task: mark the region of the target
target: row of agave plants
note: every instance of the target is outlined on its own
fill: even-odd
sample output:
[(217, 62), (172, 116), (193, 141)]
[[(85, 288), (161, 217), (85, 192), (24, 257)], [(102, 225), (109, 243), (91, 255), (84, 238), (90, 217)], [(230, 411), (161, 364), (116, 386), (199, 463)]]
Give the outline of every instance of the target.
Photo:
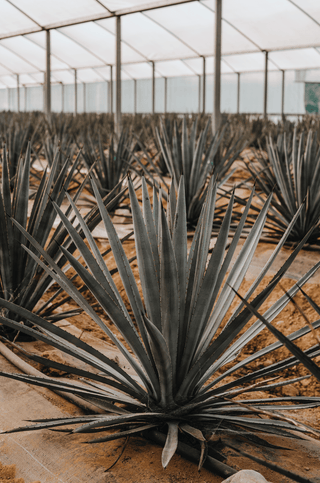
[[(2, 376), (78, 395), (106, 412), (81, 417), (35, 421), (31, 425), (13, 430), (18, 431), (77, 426), (71, 433), (104, 433), (90, 442), (104, 442), (157, 428), (167, 434), (161, 461), (165, 468), (177, 449), (178, 440), (185, 434), (197, 441), (201, 449), (199, 467), (204, 463), (211, 434), (239, 436), (248, 442), (271, 446), (262, 438), (268, 434), (290, 438), (305, 433), (318, 436), (318, 431), (283, 415), (281, 411), (317, 407), (320, 403), (318, 397), (300, 397), (252, 398), (252, 393), (260, 389), (266, 393), (296, 380), (277, 381), (274, 377), (296, 364), (303, 363), (312, 375), (320, 380), (320, 370), (314, 360), (320, 353), (317, 343), (304, 352), (293, 342), (318, 328), (320, 319), (285, 337), (271, 323), (319, 268), (319, 262), (266, 311), (261, 313), (262, 306), (317, 228), (320, 219), (316, 216), (295, 235), (310, 206), (310, 199), (300, 191), (315, 180), (305, 172), (318, 166), (317, 140), (311, 134), (305, 139), (294, 134), (292, 140), (280, 135), (276, 147), (272, 138), (267, 141), (268, 164), (263, 150), (258, 160), (265, 164), (260, 171), (248, 163), (248, 169), (255, 180), (257, 192), (252, 191), (234, 225), (235, 203), (241, 203), (233, 192), (225, 194), (231, 199), (221, 213), (215, 246), (209, 250), (219, 190), (244, 145), (243, 137), (235, 137), (228, 126), (211, 138), (208, 123), (199, 129), (196, 120), (191, 123), (172, 119), (172, 128), (160, 119), (155, 131), (159, 163), (139, 136), (130, 138), (130, 154), (113, 187), (103, 188), (97, 166), (114, 167), (125, 159), (128, 131), (124, 131), (120, 140), (113, 139), (106, 154), (100, 138), (96, 148), (91, 136), (74, 160), (55, 148), (49, 163), (50, 146), (46, 149), (50, 170), (45, 170), (38, 183), (29, 220), (27, 212), (32, 164), (32, 144), (29, 143), (25, 157), (20, 158), (14, 176), (10, 175), (10, 160), (4, 148), (2, 159), (2, 180), (0, 202), (0, 232), (1, 310), (2, 336), (11, 339), (19, 332), (57, 348), (90, 366), (89, 371), (30, 354), (30, 359), (81, 378), (82, 383), (0, 372)], [(64, 291), (106, 333), (135, 371), (136, 378), (126, 373), (119, 365), (94, 348), (55, 325), (59, 319), (74, 315), (74, 311), (55, 314), (57, 295)], [(293, 183), (289, 194), (300, 197), (282, 229), (277, 231), (278, 242), (269, 260), (244, 297), (240, 297), (239, 291), (265, 226), (276, 225), (274, 204), (277, 194), (270, 178), (280, 173), (283, 182), (278, 191), (284, 196), (288, 193), (283, 186)], [(110, 215), (128, 193), (132, 217), (141, 290), (140, 291)], [(92, 230), (102, 219), (110, 245), (131, 309), (131, 316), (110, 271), (91, 234)], [(279, 341), (263, 348), (239, 362), (237, 356), (266, 326)], [(259, 286), (285, 243), (294, 239), (296, 245), (287, 260), (263, 290)], [(246, 370), (251, 363), (272, 353), (282, 346), (290, 350), (291, 356), (258, 370)], [(97, 203), (85, 217), (81, 216), (76, 204), (88, 183)], [(83, 289), (78, 289), (72, 281), (79, 277), (96, 300), (94, 307), (89, 303)], [(87, 168), (85, 176), (71, 192), (70, 186), (84, 161)], [(173, 181), (167, 194), (165, 172), (159, 169), (162, 161)], [(191, 248), (187, 250), (187, 231), (191, 224), (195, 227)], [(45, 303), (40, 300), (53, 284), (60, 286)], [(278, 472), (296, 481), (308, 481), (278, 467)], [(235, 262), (233, 258), (240, 239), (245, 233), (246, 239)], [(53, 236), (50, 230), (58, 214), (61, 221)], [(320, 315), (319, 306), (304, 293), (309, 304)], [(237, 297), (240, 305), (230, 315), (229, 310)], [(70, 204), (64, 214), (61, 205), (66, 196)], [(134, 188), (142, 188), (142, 207)], [(117, 331), (112, 330), (101, 314), (111, 320)], [(264, 186), (270, 187), (265, 202), (262, 191)], [(148, 183), (153, 185), (153, 197), (149, 198)], [(73, 267), (76, 275), (68, 277), (68, 267)], [(261, 200), (262, 207), (256, 206), (256, 197)], [(78, 250), (84, 263), (75, 256)], [(123, 179), (130, 169), (131, 177)]]

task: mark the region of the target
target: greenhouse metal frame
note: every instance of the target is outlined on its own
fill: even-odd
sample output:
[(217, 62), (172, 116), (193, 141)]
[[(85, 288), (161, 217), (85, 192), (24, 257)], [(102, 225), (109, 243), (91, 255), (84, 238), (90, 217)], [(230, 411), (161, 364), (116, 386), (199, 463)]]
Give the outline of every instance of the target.
[(284, 115), (284, 101), (285, 71), (291, 69), (320, 69), (320, 9), (317, 0), (219, 0), (160, 0), (153, 2), (145, 0), (18, 0), (0, 0), (0, 88), (17, 86), (17, 104), (20, 111), (19, 87), (45, 84), (45, 111), (50, 117), (51, 107), (51, 83), (69, 84), (74, 81), (75, 109), (77, 105), (77, 85), (101, 80), (109, 82), (110, 111), (113, 112), (113, 80), (115, 76), (115, 117), (116, 129), (119, 133), (121, 118), (121, 79), (131, 79), (135, 80), (134, 93), (134, 103), (136, 112), (136, 79), (152, 78), (152, 94), (151, 111), (155, 113), (155, 78), (160, 77), (165, 79), (165, 99), (167, 90), (167, 78), (186, 75), (197, 75), (202, 86), (202, 111), (206, 101), (206, 74), (214, 73), (213, 129), (220, 123), (220, 81), (222, 73), (233, 73), (237, 75), (237, 111), (240, 111), (240, 85), (242, 73), (264, 71), (264, 91), (263, 116), (267, 117), (268, 71), (282, 71), (281, 114)]

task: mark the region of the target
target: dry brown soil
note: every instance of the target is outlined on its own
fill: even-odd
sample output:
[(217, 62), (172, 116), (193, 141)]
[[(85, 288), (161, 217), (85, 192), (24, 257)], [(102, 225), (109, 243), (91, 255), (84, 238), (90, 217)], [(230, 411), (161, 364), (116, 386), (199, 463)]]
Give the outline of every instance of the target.
[[(16, 478), (16, 466), (14, 465), (2, 465), (0, 462), (0, 483), (25, 483), (23, 478)], [(39, 483), (41, 482), (37, 481), (33, 483)]]

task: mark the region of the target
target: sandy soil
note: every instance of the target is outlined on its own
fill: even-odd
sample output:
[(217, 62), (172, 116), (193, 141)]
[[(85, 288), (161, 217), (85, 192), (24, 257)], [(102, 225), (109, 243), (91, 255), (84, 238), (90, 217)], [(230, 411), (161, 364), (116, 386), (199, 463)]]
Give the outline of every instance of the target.
[[(224, 479), (204, 470), (198, 473), (196, 465), (175, 455), (166, 471), (161, 468), (161, 448), (138, 437), (131, 437), (118, 463), (108, 473), (116, 478), (117, 483), (184, 483), (219, 483)], [(275, 463), (292, 471), (300, 471), (306, 479), (312, 470), (320, 472), (320, 461), (315, 456), (310, 448), (303, 452), (297, 449), (294, 442), (279, 442), (281, 446), (290, 447), (292, 451), (278, 450), (276, 456), (264, 448), (255, 450), (255, 454), (260, 457), (266, 457)], [(223, 449), (227, 458), (226, 463), (238, 470), (245, 468), (255, 469), (263, 474), (267, 480), (277, 483), (291, 483), (289, 479), (279, 475), (240, 455), (229, 449)], [(290, 303), (272, 323), (286, 335), (306, 325), (306, 321), (294, 304)], [(320, 396), (320, 383), (312, 377), (276, 390), (270, 396), (288, 395)], [(282, 348), (253, 363), (223, 381), (228, 382), (253, 370), (264, 367), (288, 356), (287, 350)], [(104, 332), (85, 314), (80, 314), (68, 320), (79, 329), (96, 337), (110, 342)], [(275, 342), (275, 338), (265, 329), (252, 341), (244, 349), (233, 364), (265, 346)], [(98, 463), (107, 468), (113, 464), (121, 452), (124, 442), (120, 440), (107, 444), (105, 454)], [(294, 411), (293, 417), (320, 429), (320, 409)], [(283, 289), (288, 290), (296, 281), (285, 277), (261, 308), (262, 313), (283, 295)], [(311, 323), (319, 317), (300, 293), (294, 298)], [(14, 467), (4, 467), (0, 465), (0, 481), (7, 481), (11, 483), (25, 483), (20, 479), (15, 479)], [(307, 375), (307, 370), (299, 364), (281, 374), (280, 380)], [(304, 288), (308, 295), (320, 305), (320, 283), (307, 283)], [(305, 349), (316, 343), (314, 336), (310, 334), (297, 342), (300, 348)], [(131, 315), (132, 313), (119, 275), (115, 274), (114, 279)], [(131, 259), (135, 254), (134, 241), (126, 241), (124, 247), (127, 257)], [(101, 310), (99, 314), (107, 324), (123, 342), (122, 337)], [(253, 280), (248, 277), (241, 286), (240, 293), (244, 296)], [(115, 263), (111, 253), (105, 258), (109, 269), (115, 268)], [(140, 290), (137, 262), (133, 261), (131, 265)], [(98, 244), (100, 251), (106, 250), (109, 245), (107, 241), (100, 240)], [(65, 310), (77, 307), (70, 299), (61, 309)], [(238, 301), (234, 300), (228, 313), (225, 322), (238, 305)], [(259, 292), (271, 280), (271, 276), (266, 276), (259, 288)], [(95, 300), (91, 293), (86, 293), (86, 298), (93, 304)], [(255, 392), (254, 397), (263, 397), (268, 396), (261, 392)], [(244, 445), (242, 449), (248, 453), (253, 451)], [(47, 357), (55, 356), (48, 347)], [(78, 288), (82, 285), (81, 281), (75, 281)], [(53, 293), (53, 288), (45, 298)], [(8, 475), (6, 480), (6, 474), (1, 471), (6, 471)]]
[[(2, 465), (0, 462), (0, 483), (25, 483), (24, 479), (22, 478), (16, 478), (16, 466), (14, 465)], [(33, 483), (39, 483), (41, 482), (37, 481)]]

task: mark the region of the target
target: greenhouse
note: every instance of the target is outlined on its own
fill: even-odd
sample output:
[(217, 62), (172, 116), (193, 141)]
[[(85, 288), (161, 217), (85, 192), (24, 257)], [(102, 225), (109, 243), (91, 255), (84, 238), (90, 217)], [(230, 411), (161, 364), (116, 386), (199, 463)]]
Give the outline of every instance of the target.
[(320, 483), (320, 2), (309, 0), (0, 0), (0, 483)]
[[(211, 112), (213, 107), (213, 88), (214, 48), (213, 29), (215, 21), (215, 0), (177, 1), (128, 0), (116, 2), (89, 0), (44, 2), (36, 1), (2, 0), (1, 5), (2, 17), (0, 31), (0, 109), (28, 111), (43, 109), (45, 96), (46, 51), (50, 48), (51, 107), (54, 112), (111, 112), (115, 109), (116, 53), (116, 17), (121, 21), (120, 55), (122, 90), (121, 108), (124, 113), (177, 112)], [(232, 113), (264, 113), (265, 70), (267, 69), (267, 101), (265, 110), (271, 114), (303, 114), (314, 109), (318, 112), (318, 106), (309, 106), (308, 100), (310, 87), (316, 92), (320, 77), (320, 19), (317, 1), (304, 0), (243, 0), (240, 12), (236, 0), (226, 0), (222, 6), (221, 111)], [(50, 35), (50, 47), (47, 45), (46, 32)]]

